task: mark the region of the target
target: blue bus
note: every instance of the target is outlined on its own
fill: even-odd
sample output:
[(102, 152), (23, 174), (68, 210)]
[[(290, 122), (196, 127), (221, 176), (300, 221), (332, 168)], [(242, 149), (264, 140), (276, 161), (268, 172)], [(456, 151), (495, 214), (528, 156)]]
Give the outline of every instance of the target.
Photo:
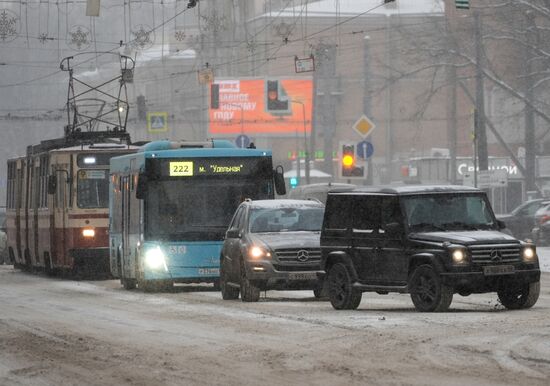
[(275, 194), (286, 194), (282, 167), (273, 168), (271, 151), (252, 148), (237, 148), (231, 142), (223, 140), (211, 140), (203, 142), (187, 142), (157, 141), (146, 144), (136, 153), (112, 158), (110, 164), (109, 228), (110, 246), (110, 268), (113, 276), (120, 279), (124, 288), (131, 289), (137, 286), (146, 291), (170, 289), (175, 283), (188, 283), (209, 282), (219, 286), (219, 273), (220, 253), (226, 229), (238, 205), (245, 199), (273, 199)]

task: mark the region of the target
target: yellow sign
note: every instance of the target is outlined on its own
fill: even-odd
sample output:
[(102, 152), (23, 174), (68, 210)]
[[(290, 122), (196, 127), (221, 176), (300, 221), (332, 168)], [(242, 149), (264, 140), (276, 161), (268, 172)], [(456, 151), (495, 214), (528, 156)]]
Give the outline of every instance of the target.
[(178, 162), (170, 162), (169, 165), (170, 170), (169, 175), (178, 177), (181, 176), (193, 176), (193, 161), (180, 161)]
[(371, 134), (375, 127), (375, 125), (369, 118), (364, 115), (362, 115), (353, 126), (353, 128), (358, 134), (364, 138)]
[(168, 112), (147, 112), (147, 128), (150, 133), (155, 133), (164, 132), (168, 131), (168, 126), (167, 122), (168, 118)]

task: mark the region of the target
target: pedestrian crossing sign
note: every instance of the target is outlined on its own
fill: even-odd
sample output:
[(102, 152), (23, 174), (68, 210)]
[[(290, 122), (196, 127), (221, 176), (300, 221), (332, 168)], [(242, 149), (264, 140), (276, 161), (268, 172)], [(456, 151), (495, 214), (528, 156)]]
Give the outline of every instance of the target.
[(168, 113), (166, 112), (147, 112), (147, 126), (148, 132), (153, 133), (157, 133), (164, 132), (168, 131), (168, 123), (167, 125)]

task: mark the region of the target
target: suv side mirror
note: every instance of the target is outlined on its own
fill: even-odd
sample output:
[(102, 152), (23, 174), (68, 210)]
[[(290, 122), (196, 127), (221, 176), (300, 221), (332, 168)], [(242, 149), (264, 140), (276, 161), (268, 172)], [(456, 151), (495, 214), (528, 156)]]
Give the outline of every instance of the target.
[(147, 176), (143, 173), (139, 173), (138, 178), (136, 189), (136, 198), (139, 199), (144, 199), (147, 191), (147, 186), (148, 180)]
[(284, 179), (284, 172), (283, 167), (279, 164), (274, 171), (274, 179), (275, 189), (278, 195), (285, 195), (286, 193), (286, 187)]
[(47, 185), (47, 193), (49, 194), (53, 194), (56, 192), (57, 184), (57, 176), (55, 175), (50, 175), (48, 176)]
[(384, 225), (383, 229), (389, 234), (393, 235), (397, 235), (403, 232), (403, 227), (400, 223), (396, 222), (392, 222)]
[(499, 230), (505, 229), (506, 227), (506, 225), (504, 221), (500, 220), (497, 219), (496, 223)]
[(226, 233), (226, 237), (227, 239), (234, 238), (239, 238), (241, 237), (239, 229), (229, 229)]

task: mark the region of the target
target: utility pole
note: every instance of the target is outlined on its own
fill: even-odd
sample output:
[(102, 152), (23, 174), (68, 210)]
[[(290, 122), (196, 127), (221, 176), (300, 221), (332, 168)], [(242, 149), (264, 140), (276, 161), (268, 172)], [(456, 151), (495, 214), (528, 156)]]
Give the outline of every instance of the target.
[(487, 139), (485, 121), (485, 112), (484, 107), (485, 103), (484, 98), (484, 90), (482, 66), (482, 30), (481, 17), (478, 11), (475, 11), (474, 16), (475, 50), (476, 48), (476, 97), (475, 128), (475, 139), (477, 147), (477, 151), (479, 170), (488, 170), (488, 158)]
[(533, 63), (534, 55), (533, 51), (530, 47), (537, 44), (537, 35), (536, 37), (534, 14), (529, 10), (526, 15), (527, 23), (525, 53), (524, 58), (526, 58), (524, 67), (525, 91), (525, 97), (526, 101), (525, 106), (525, 167), (526, 170), (525, 181), (527, 191), (533, 191), (537, 190), (536, 181), (536, 154), (535, 131), (535, 117), (532, 105), (534, 99), (533, 90), (534, 81), (533, 76)]
[[(363, 113), (370, 119), (372, 119), (371, 114), (371, 105), (370, 82), (369, 52), (370, 36), (366, 35), (364, 38), (364, 42), (363, 50), (364, 48), (363, 63)], [(373, 185), (373, 170), (372, 161), (367, 159), (367, 177), (365, 181), (366, 185)], [(372, 137), (368, 135), (367, 139), (370, 143)]]
[[(457, 182), (456, 150), (457, 146), (457, 77), (456, 68), (454, 64), (454, 56), (452, 53), (449, 57), (450, 64), (447, 68), (447, 79), (448, 83), (447, 92), (447, 140), (450, 154), (449, 177), (451, 184), (456, 184)], [(447, 25), (448, 52), (452, 52), (454, 48), (454, 45), (451, 39), (451, 30), (448, 24)]]

